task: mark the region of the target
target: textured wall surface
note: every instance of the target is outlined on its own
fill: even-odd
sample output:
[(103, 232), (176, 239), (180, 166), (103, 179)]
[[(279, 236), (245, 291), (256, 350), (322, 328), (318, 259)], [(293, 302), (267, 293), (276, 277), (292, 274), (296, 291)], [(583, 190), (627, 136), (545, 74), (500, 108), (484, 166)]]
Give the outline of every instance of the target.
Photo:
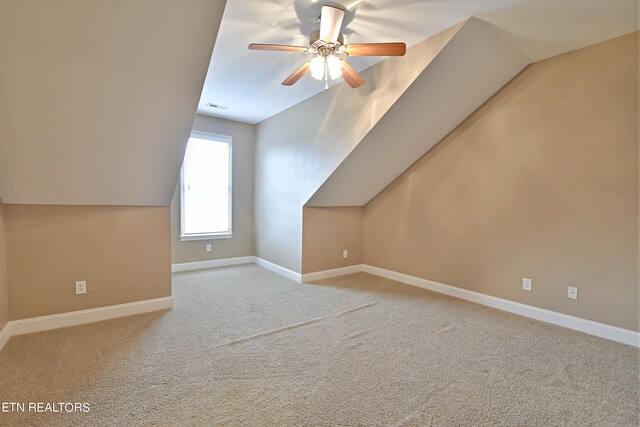
[[(363, 220), (364, 207), (305, 207), (303, 214), (303, 250), (302, 273), (307, 273), (360, 264), (362, 263)], [(343, 259), (343, 250), (348, 250), (348, 257)]]
[[(364, 263), (503, 298), (638, 331), (639, 327), (638, 224), (639, 217), (638, 180), (638, 32), (532, 64), (366, 206), (364, 217)], [(521, 291), (521, 279), (533, 278), (533, 292)], [(579, 300), (567, 299), (567, 286), (579, 287)]]
[[(118, 207), (27, 205), (5, 205), (5, 216), (10, 313), (13, 320), (163, 297), (171, 296), (170, 207)], [(87, 280), (87, 294), (75, 295), (75, 281)]]

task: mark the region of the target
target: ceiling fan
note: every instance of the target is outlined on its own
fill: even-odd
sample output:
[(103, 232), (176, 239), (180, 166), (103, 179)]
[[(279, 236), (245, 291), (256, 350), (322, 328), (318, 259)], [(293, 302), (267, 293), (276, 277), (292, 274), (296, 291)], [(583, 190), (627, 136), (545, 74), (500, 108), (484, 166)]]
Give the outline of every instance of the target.
[(365, 82), (362, 78), (344, 59), (349, 56), (403, 56), (406, 51), (406, 44), (401, 42), (386, 43), (344, 44), (344, 35), (340, 33), (345, 11), (339, 8), (325, 5), (321, 7), (320, 29), (310, 34), (309, 47), (269, 44), (261, 44), (253, 43), (249, 45), (249, 50), (263, 50), (305, 52), (315, 55), (313, 59), (306, 62), (283, 81), (281, 85), (290, 86), (294, 84), (310, 71), (312, 78), (325, 81), (325, 89), (328, 88), (328, 81), (341, 77), (353, 88), (359, 87)]

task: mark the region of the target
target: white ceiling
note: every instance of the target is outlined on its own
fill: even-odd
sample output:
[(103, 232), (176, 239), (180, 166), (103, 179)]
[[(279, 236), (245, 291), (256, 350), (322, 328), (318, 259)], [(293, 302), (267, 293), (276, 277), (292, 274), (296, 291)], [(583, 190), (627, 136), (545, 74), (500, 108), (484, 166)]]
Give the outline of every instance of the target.
[[(246, 48), (251, 42), (300, 45), (308, 46), (308, 35), (320, 26), (317, 20), (322, 5), (327, 4), (339, 5), (348, 10), (343, 27), (347, 42), (358, 43), (403, 41), (411, 46), (469, 17), (515, 3), (520, 0), (372, 0), (368, 1), (348, 0), (331, 1), (321, 0), (228, 0), (198, 109), (199, 113), (251, 123), (256, 123), (282, 111), (324, 90), (323, 83), (306, 76), (293, 87), (284, 87), (280, 83), (306, 60), (308, 54), (286, 52), (250, 51)], [(384, 59), (384, 57), (349, 58), (355, 70), (360, 71)], [(207, 107), (208, 102), (229, 107), (226, 111)]]

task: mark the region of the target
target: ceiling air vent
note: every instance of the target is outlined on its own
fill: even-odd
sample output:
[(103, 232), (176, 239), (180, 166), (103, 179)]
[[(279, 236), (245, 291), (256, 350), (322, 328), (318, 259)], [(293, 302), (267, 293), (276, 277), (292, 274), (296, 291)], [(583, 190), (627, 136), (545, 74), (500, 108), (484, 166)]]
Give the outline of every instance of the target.
[(229, 107), (217, 104), (212, 103), (208, 103), (207, 106), (213, 108), (224, 110), (228, 109)]

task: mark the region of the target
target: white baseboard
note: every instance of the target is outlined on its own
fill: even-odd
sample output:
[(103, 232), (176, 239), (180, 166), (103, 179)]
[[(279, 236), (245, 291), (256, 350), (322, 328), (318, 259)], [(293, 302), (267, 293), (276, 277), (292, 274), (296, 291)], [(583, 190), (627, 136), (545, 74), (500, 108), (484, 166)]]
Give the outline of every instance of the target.
[(213, 268), (228, 266), (253, 263), (255, 257), (251, 256), (246, 256), (242, 257), (228, 258), (221, 259), (192, 262), (172, 264), (171, 269), (172, 272), (178, 272), (195, 270)]
[[(630, 330), (519, 303), (397, 272), (363, 264), (311, 273), (302, 275), (273, 263), (257, 257), (240, 257), (226, 260), (244, 260), (240, 262), (203, 267), (208, 268), (254, 262), (258, 265), (299, 283), (360, 272), (364, 272), (465, 300), (541, 321), (565, 327), (596, 336), (634, 346), (640, 348), (640, 333)], [(0, 351), (11, 336), (83, 324), (154, 311), (173, 308), (173, 297), (161, 298), (78, 311), (26, 319), (10, 321), (0, 331)]]
[(177, 272), (214, 268), (237, 265), (254, 263), (262, 267), (281, 275), (298, 283), (301, 283), (301, 274), (298, 273), (271, 262), (255, 256), (244, 256), (246, 257), (227, 258), (223, 259), (173, 264), (171, 268), (172, 273)]
[(443, 294), (537, 320), (575, 330), (603, 338), (637, 347), (640, 347), (640, 333), (634, 331), (552, 311), (464, 289), (385, 269), (364, 264), (304, 274), (301, 278), (303, 282), (307, 282), (360, 272), (364, 272)]
[(344, 275), (351, 274), (363, 271), (363, 264), (357, 264), (359, 265), (354, 265), (326, 270), (309, 273), (302, 274), (302, 283), (307, 282), (335, 277)]
[(613, 326), (548, 310), (523, 304), (500, 298), (491, 296), (444, 284), (364, 264), (362, 271), (404, 283), (451, 296), (526, 317), (572, 329), (592, 335), (633, 346), (640, 347), (640, 333), (634, 331)]
[(0, 333), (0, 350), (9, 337), (19, 335), (73, 326), (149, 312), (160, 310), (169, 309), (173, 307), (173, 297), (159, 298), (103, 307), (31, 318), (9, 321)]
[(0, 332), (0, 352), (6, 343), (7, 343), (11, 336), (10, 330), (11, 328), (10, 322), (7, 322), (4, 326)]
[(254, 257), (255, 264), (272, 271), (298, 283), (302, 282), (301, 274), (298, 273), (276, 264), (258, 257)]

